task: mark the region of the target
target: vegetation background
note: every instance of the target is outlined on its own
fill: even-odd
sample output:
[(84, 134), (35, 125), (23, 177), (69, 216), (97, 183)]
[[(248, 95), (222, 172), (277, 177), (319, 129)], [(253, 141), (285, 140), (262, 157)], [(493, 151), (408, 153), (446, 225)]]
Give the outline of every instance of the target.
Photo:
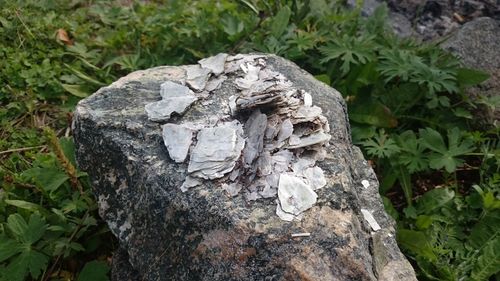
[(483, 98), (471, 101), (466, 94), (467, 88), (485, 80), (488, 76), (479, 71), (463, 68), (460, 61), (435, 45), (397, 38), (386, 26), (387, 8), (381, 7), (369, 18), (360, 17), (361, 1), (357, 1), (356, 8), (346, 9), (344, 1), (308, 0), (257, 1), (253, 0), (181, 1), (27, 0), (0, 0), (0, 281), (33, 280), (107, 280), (111, 255), (117, 244), (98, 214), (87, 176), (76, 166), (71, 135), (71, 113), (78, 101), (129, 72), (154, 66), (188, 64), (217, 53), (260, 52), (275, 53), (291, 60), (343, 94), (348, 104), (354, 142), (361, 147), (380, 178), (380, 192), (387, 210), (397, 222), (398, 242), (416, 269), (420, 280), (500, 280), (500, 157), (498, 129), (478, 125), (473, 113), (485, 106), (496, 107), (498, 100)]

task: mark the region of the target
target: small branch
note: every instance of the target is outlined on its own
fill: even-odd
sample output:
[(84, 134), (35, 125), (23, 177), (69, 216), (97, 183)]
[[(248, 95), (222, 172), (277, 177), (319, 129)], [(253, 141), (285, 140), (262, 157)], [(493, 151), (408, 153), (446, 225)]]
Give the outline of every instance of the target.
[(39, 145), (41, 146), (27, 147), (19, 148), (9, 149), (4, 151), (0, 151), (0, 155), (5, 154), (16, 152), (26, 151), (29, 150), (41, 148), (46, 148), (46, 145)]
[(77, 171), (75, 167), (71, 163), (65, 155), (63, 150), (56, 135), (54, 131), (47, 126), (44, 130), (49, 140), (50, 145), (51, 145), (53, 150), (64, 169), (70, 178), (71, 185), (74, 190), (79, 190), (82, 195), (83, 193), (83, 188), (78, 180)]

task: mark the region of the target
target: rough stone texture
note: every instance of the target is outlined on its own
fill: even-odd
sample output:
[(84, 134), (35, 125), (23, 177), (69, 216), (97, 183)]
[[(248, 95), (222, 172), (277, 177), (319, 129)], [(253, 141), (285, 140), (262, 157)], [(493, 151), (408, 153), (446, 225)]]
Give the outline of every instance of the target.
[[(486, 71), (491, 75), (489, 79), (481, 84), (481, 85), (470, 90), (470, 94), (474, 97), (480, 95), (484, 95), (490, 97), (500, 95), (500, 21), (490, 18), (482, 17), (467, 23), (457, 32), (450, 38), (442, 44), (443, 48), (459, 56), (467, 67), (479, 69)], [(486, 108), (486, 112), (480, 114), (484, 116), (486, 123), (498, 125), (498, 121), (500, 117), (500, 109), (493, 110)]]
[[(268, 68), (283, 74), (298, 88), (310, 93), (314, 104), (321, 107), (330, 124), (329, 152), (325, 160), (316, 164), (324, 171), (327, 185), (316, 191), (318, 195), (316, 204), (304, 213), (301, 221), (284, 222), (276, 214), (275, 198), (246, 201), (242, 194), (232, 197), (227, 194), (218, 179), (207, 181), (184, 192), (179, 189), (186, 177), (187, 163), (176, 163), (168, 157), (167, 148), (163, 145), (161, 124), (150, 121), (144, 111), (145, 104), (160, 100), (160, 84), (168, 80), (183, 84), (186, 79), (186, 67), (159, 67), (132, 73), (80, 102), (74, 114), (74, 131), (78, 163), (90, 176), (99, 205), (100, 214), (120, 241), (120, 249), (113, 257), (112, 280), (408, 280), (416, 280), (413, 270), (398, 248), (394, 236), (394, 223), (385, 212), (378, 191), (378, 183), (374, 173), (358, 149), (351, 144), (345, 104), (337, 91), (318, 81), (292, 63), (276, 56), (266, 56), (265, 60)], [(224, 118), (229, 97), (236, 94), (235, 75), (228, 75), (228, 79), (202, 101), (195, 102), (182, 116), (173, 116), (169, 122), (187, 121), (205, 119), (207, 125)], [(371, 212), (382, 229), (373, 232), (360, 211), (361, 207)], [(291, 237), (298, 233), (311, 233), (300, 237)], [(243, 116), (236, 116), (242, 124), (246, 121)]]

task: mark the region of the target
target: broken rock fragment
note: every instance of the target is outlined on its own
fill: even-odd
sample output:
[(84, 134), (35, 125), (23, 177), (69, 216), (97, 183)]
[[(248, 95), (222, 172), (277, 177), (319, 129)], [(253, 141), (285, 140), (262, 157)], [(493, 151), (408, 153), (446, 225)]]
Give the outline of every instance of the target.
[(194, 90), (199, 92), (205, 89), (211, 70), (200, 66), (201, 65), (188, 65), (190, 66), (185, 66), (187, 76), (186, 83)]
[(317, 199), (317, 195), (312, 189), (309, 185), (305, 184), (302, 180), (296, 177), (285, 174), (281, 174), (279, 179), (278, 196), (281, 208), (285, 212), (296, 216), (310, 208), (315, 204)]
[(222, 177), (233, 169), (239, 157), (244, 146), (243, 132), (241, 124), (237, 121), (214, 128), (204, 128), (199, 131), (197, 137), (197, 143), (192, 152), (188, 168), (188, 172), (197, 177), (208, 179), (214, 179)]
[(166, 124), (162, 126), (163, 130), (163, 137), (164, 143), (167, 148), (169, 155), (175, 162), (180, 163), (184, 162), (188, 154), (189, 149), (191, 145), (193, 136), (193, 131), (190, 129), (181, 125), (173, 124)]
[(146, 104), (145, 109), (150, 120), (158, 122), (165, 121), (169, 120), (173, 113), (183, 114), (191, 104), (198, 99), (193, 95), (191, 96), (181, 97), (164, 99), (157, 102)]
[(243, 151), (243, 159), (246, 167), (249, 167), (261, 153), (263, 148), (263, 143), (264, 135), (267, 125), (267, 116), (259, 111), (261, 110), (255, 110), (249, 118), (245, 124), (245, 130), (247, 137), (246, 145)]
[(207, 58), (200, 60), (199, 63), (200, 64), (202, 68), (210, 69), (214, 75), (218, 76), (224, 72), (224, 68), (226, 60), (229, 54), (221, 53), (220, 54)]

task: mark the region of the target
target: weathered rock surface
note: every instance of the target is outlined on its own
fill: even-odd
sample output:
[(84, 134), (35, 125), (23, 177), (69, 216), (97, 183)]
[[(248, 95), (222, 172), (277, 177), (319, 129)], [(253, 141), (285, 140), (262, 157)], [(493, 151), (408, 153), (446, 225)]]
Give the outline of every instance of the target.
[[(250, 55), (218, 56), (202, 60), (199, 65), (179, 67), (159, 67), (132, 73), (80, 102), (75, 112), (74, 131), (78, 163), (90, 176), (99, 205), (100, 214), (120, 241), (120, 249), (113, 257), (113, 280), (416, 280), (413, 270), (398, 248), (395, 240), (394, 223), (385, 212), (379, 195), (377, 178), (357, 148), (351, 144), (345, 105), (338, 92), (315, 79), (292, 63), (276, 56)], [(190, 87), (196, 100), (182, 112), (176, 111), (163, 122), (168, 122), (166, 135), (161, 124), (149, 120), (144, 106), (161, 101), (160, 85), (168, 81)], [(185, 146), (191, 130), (195, 137)], [(240, 137), (245, 138), (245, 147), (241, 145)], [(173, 138), (165, 143), (164, 136)], [(173, 146), (176, 142), (182, 144), (177, 148)]]
[[(470, 68), (480, 69), (490, 74), (490, 78), (477, 87), (470, 89), (469, 94), (474, 98), (483, 95), (487, 97), (495, 97), (499, 100), (500, 92), (500, 20), (496, 20), (488, 17), (482, 17), (467, 23), (440, 46), (460, 57), (465, 65)], [(483, 108), (483, 112), (477, 112), (483, 118), (487, 124), (495, 124), (499, 127), (500, 114), (500, 110), (491, 108)]]

